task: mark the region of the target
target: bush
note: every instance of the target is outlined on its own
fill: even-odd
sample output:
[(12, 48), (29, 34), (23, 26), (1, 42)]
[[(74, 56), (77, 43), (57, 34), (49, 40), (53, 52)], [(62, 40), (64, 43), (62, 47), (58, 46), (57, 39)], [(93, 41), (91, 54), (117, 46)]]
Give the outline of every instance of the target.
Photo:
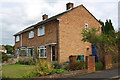
[(12, 57), (5, 54), (2, 54), (2, 62), (7, 61), (9, 61), (7, 60), (11, 58)]
[(103, 64), (100, 62), (96, 62), (95, 64), (96, 70), (103, 70)]
[(23, 76), (23, 78), (30, 78), (37, 77), (37, 73), (35, 73), (32, 71)]
[(54, 69), (52, 73), (50, 74), (57, 74), (66, 72), (70, 72), (68, 70), (62, 69)]
[(34, 73), (35, 73), (39, 76), (44, 76), (50, 74), (51, 74), (51, 73), (53, 70), (53, 65), (49, 62), (48, 62), (45, 60), (41, 60), (37, 62), (34, 69)]
[(19, 64), (30, 65), (34, 65), (35, 63), (35, 62), (32, 57), (24, 57), (20, 58), (18, 62), (15, 64)]
[(53, 65), (54, 69), (61, 69), (62, 68), (62, 64), (57, 62), (53, 62)]
[(74, 62), (76, 63), (71, 63), (70, 66), (70, 70), (81, 70), (85, 68), (85, 63), (83, 62)]
[(53, 65), (54, 69), (62, 69), (69, 70), (69, 64), (67, 63), (62, 63), (54, 62)]

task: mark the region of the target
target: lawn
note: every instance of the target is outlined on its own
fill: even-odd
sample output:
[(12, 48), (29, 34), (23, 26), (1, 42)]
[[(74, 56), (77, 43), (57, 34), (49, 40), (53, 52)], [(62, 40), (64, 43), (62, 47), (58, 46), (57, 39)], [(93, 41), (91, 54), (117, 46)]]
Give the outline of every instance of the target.
[(31, 65), (25, 65), (15, 64), (11, 64), (13, 65), (8, 65), (2, 66), (2, 73), (3, 77), (14, 78), (22, 78), (22, 76), (23, 76), (28, 73), (28, 72), (32, 70), (33, 66)]

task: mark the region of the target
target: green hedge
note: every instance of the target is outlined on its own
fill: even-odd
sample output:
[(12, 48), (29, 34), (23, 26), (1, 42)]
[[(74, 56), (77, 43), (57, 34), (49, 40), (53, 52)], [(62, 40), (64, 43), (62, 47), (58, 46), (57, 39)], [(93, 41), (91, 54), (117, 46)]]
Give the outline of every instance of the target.
[(104, 67), (102, 63), (103, 62), (96, 62), (95, 64), (96, 70), (103, 70), (103, 66)]
[(5, 54), (2, 54), (2, 62), (7, 61), (9, 61), (7, 60), (11, 58), (12, 57)]

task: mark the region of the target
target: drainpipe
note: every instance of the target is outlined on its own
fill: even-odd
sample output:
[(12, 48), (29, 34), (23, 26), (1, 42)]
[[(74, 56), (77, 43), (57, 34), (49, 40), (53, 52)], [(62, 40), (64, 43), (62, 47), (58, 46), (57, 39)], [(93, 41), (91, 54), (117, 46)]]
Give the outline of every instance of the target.
[(56, 31), (56, 44), (57, 42), (56, 46), (57, 50), (56, 49), (57, 57), (57, 61), (59, 62), (60, 61), (60, 57), (59, 48), (59, 24), (62, 20), (57, 18)]
[(51, 50), (51, 63), (52, 61), (52, 45), (50, 46)]
[(20, 39), (21, 41), (20, 46), (22, 46), (22, 33), (20, 36), (21, 38)]

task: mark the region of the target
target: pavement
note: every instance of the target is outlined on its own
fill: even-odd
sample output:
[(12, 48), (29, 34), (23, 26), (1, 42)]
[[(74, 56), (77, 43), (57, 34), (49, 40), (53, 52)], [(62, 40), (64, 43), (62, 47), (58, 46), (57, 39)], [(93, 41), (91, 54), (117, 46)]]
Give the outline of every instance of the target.
[[(97, 72), (86, 74), (73, 77), (77, 79), (79, 78), (80, 80), (87, 80), (91, 79), (94, 80), (92, 79), (97, 80), (120, 80), (120, 68), (115, 68), (117, 69), (113, 69), (101, 71), (95, 71)], [(82, 79), (80, 79), (80, 78), (81, 78)]]

